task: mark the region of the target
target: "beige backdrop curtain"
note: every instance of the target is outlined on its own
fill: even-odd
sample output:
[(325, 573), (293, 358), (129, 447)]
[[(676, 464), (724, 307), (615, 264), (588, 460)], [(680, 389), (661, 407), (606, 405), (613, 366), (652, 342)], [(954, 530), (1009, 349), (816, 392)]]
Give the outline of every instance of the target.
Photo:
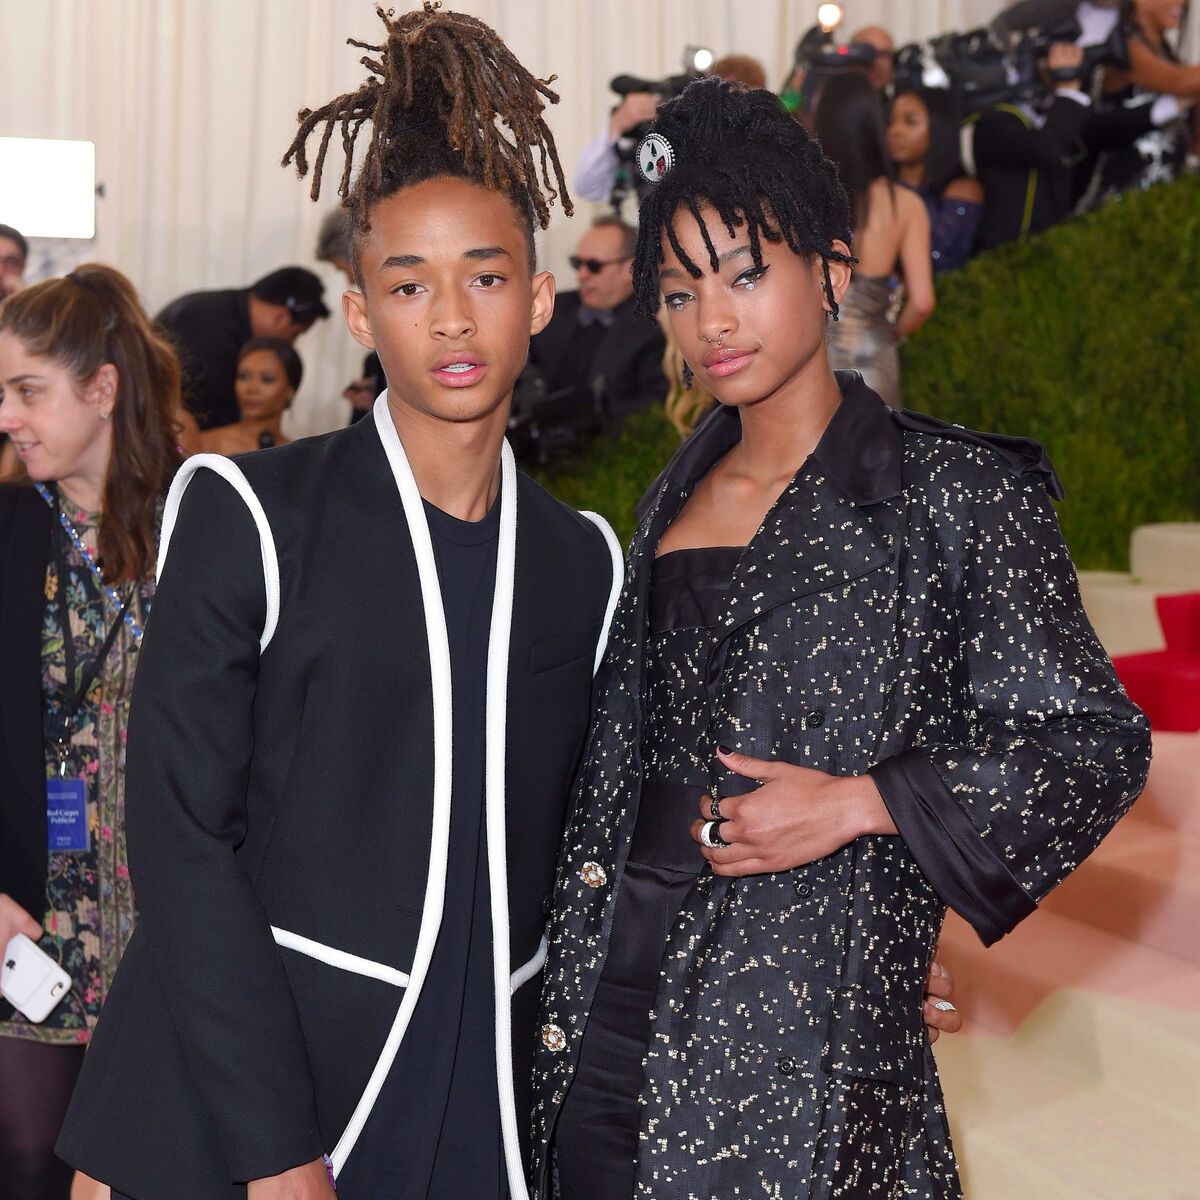
[[(285, 262), (311, 264), (317, 225), (334, 200), (311, 204), (306, 187), (278, 165), (299, 109), (356, 86), (363, 72), (347, 36), (372, 40), (380, 27), (371, 0), (0, 0), (0, 135), (94, 140), (103, 197), (98, 200), (96, 241), (43, 248), (44, 270), (92, 257), (111, 262), (130, 275), (152, 311), (187, 289), (241, 285)], [(783, 77), (796, 41), (814, 19), (816, 2), (797, 0), (452, 0), (495, 26), (527, 65), (544, 76), (557, 72), (562, 103), (549, 115), (568, 174), (612, 102), (606, 83), (618, 72), (657, 76), (676, 71), (684, 44), (703, 44), (720, 54), (736, 51), (759, 57), (773, 82)], [(342, 424), (347, 410), (339, 391), (357, 371), (362, 355), (336, 316), (300, 339), (307, 374), (289, 425), (297, 435)], [(847, 0), (844, 33), (866, 23), (884, 23), (902, 41), (981, 24), (1003, 7), (999, 0)], [(574, 223), (558, 216), (543, 240), (543, 260), (571, 287), (566, 258), (590, 207), (584, 204)], [(344, 285), (337, 272), (319, 266), (335, 306)]]

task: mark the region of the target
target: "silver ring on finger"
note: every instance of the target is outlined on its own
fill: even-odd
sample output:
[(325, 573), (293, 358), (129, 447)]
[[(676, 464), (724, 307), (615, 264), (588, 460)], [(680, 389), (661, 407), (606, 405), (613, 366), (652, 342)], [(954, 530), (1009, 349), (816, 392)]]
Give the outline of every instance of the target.
[(720, 825), (724, 822), (719, 820), (710, 820), (702, 825), (700, 832), (700, 841), (706, 848), (715, 849), (729, 846), (731, 844), (720, 835)]
[(723, 819), (720, 809), (720, 797), (712, 797), (709, 807), (712, 819), (719, 822)]

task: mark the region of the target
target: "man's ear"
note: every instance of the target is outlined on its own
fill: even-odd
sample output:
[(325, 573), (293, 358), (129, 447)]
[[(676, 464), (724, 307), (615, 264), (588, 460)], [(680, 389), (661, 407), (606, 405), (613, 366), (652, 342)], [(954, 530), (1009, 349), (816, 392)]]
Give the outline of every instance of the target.
[(356, 341), (368, 350), (376, 350), (376, 344), (371, 329), (365, 295), (356, 289), (344, 291), (342, 298), (343, 311), (348, 328)]
[(556, 292), (555, 278), (551, 272), (545, 271), (534, 275), (532, 279), (531, 336), (541, 332), (548, 324), (553, 314)]
[[(851, 281), (852, 273), (851, 264), (832, 258), (828, 262), (829, 276), (835, 301), (840, 306)], [(819, 285), (824, 297), (824, 264), (820, 255), (813, 255), (813, 268), (817, 273)], [(850, 257), (850, 247), (841, 240), (834, 240), (831, 244), (831, 248)], [(823, 303), (828, 311), (828, 297), (825, 296)]]

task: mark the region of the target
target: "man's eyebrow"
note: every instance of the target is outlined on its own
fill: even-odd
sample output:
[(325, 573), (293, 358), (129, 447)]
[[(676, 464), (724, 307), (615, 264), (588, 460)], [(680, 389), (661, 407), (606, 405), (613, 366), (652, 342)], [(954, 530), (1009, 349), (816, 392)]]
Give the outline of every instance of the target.
[(500, 257), (512, 257), (510, 252), (499, 246), (488, 246), (471, 249), (464, 252), (463, 258), (469, 260), (488, 260)]
[(421, 255), (393, 255), (384, 259), (380, 265), (379, 270), (383, 271), (389, 268), (405, 268), (420, 265), (426, 261)]
[[(510, 252), (499, 246), (486, 246), (469, 249), (463, 253), (462, 258), (469, 261), (486, 261), (501, 257), (512, 257)], [(425, 264), (427, 260), (423, 256), (411, 254), (392, 255), (384, 259), (378, 270), (383, 271), (390, 268), (408, 268)]]

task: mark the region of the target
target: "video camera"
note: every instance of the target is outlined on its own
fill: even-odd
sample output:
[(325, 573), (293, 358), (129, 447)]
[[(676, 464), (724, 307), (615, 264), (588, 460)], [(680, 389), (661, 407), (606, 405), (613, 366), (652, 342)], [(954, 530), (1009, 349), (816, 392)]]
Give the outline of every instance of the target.
[[(631, 94), (650, 93), (665, 101), (676, 97), (692, 82), (707, 72), (715, 60), (711, 50), (698, 46), (686, 46), (683, 56), (683, 72), (655, 80), (625, 74), (618, 75), (610, 81), (610, 89), (623, 99)], [(610, 200), (615, 211), (619, 211), (626, 197), (633, 191), (641, 201), (647, 185), (642, 179), (636, 165), (636, 146), (650, 127), (645, 123), (632, 129), (619, 140), (615, 148), (618, 165)]]
[[(1063, 5), (1045, 6), (1051, 18), (1039, 24), (1006, 21), (1007, 10), (992, 26), (961, 33), (948, 33), (923, 44), (909, 44), (897, 51), (894, 76), (896, 92), (922, 86), (947, 87), (955, 93), (964, 116), (1004, 102), (1038, 100), (1046, 94), (1046, 82), (1041, 68), (1054, 44), (1062, 43), (1077, 44), (1084, 31), (1073, 10), (1062, 17)], [(1104, 42), (1084, 47), (1081, 67), (1049, 71), (1051, 84), (1080, 77), (1085, 91), (1095, 71), (1105, 64), (1127, 69), (1129, 61), (1125, 27), (1117, 19)]]

